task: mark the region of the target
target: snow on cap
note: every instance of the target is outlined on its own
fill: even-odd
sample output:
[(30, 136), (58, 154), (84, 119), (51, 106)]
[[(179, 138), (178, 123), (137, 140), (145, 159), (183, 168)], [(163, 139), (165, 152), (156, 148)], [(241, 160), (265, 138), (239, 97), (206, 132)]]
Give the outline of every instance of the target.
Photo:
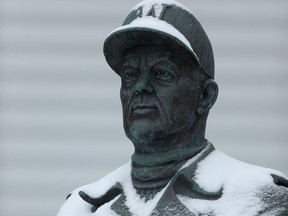
[(104, 53), (106, 60), (110, 66), (116, 73), (120, 75), (123, 55), (127, 50), (140, 45), (157, 46), (167, 48), (176, 54), (182, 56), (193, 64), (202, 69), (201, 71), (207, 74), (210, 78), (214, 79), (214, 60), (212, 46), (204, 30), (198, 20), (181, 4), (173, 0), (144, 0), (135, 6), (125, 19), (121, 27), (116, 29), (108, 35), (104, 43)]

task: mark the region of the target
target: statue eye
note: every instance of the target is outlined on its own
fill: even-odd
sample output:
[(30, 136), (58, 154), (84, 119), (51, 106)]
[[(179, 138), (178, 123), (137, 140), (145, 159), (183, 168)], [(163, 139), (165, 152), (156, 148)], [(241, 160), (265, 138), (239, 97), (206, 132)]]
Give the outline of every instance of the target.
[(137, 79), (138, 75), (134, 70), (126, 70), (125, 72), (124, 70), (122, 77), (123, 81), (128, 83), (131, 82), (132, 82)]
[(174, 76), (170, 71), (163, 69), (156, 69), (154, 74), (156, 78), (157, 78), (164, 81), (169, 81), (173, 79), (174, 77)]
[(131, 72), (127, 72), (126, 74), (125, 72), (125, 78), (127, 79), (131, 79), (135, 77), (136, 75), (135, 74)]

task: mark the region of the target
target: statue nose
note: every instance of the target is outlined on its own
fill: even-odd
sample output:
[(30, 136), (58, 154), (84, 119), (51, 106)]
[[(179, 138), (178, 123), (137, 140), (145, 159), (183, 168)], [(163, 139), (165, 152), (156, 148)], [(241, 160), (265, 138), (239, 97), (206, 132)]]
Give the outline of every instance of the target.
[(151, 84), (150, 76), (147, 74), (144, 75), (139, 77), (139, 78), (135, 86), (135, 93), (136, 95), (145, 94), (151, 94), (153, 92), (153, 88)]

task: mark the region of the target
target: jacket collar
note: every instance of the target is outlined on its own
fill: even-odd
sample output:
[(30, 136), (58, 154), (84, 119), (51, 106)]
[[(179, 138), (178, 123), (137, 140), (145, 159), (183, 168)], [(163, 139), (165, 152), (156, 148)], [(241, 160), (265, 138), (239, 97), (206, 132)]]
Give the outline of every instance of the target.
[[(200, 188), (195, 181), (195, 175), (197, 168), (198, 163), (206, 158), (209, 154), (215, 150), (212, 144), (209, 142), (205, 149), (204, 149), (198, 154), (186, 162), (178, 172), (174, 176), (170, 181), (166, 187), (159, 192), (163, 195), (152, 198), (157, 199), (155, 208), (154, 208), (153, 212), (158, 212), (160, 215), (165, 213), (165, 208), (167, 201), (173, 205), (178, 206), (177, 210), (180, 204), (183, 211), (183, 215), (191, 215), (188, 210), (179, 200), (176, 196), (184, 196), (189, 198), (193, 198), (209, 200), (215, 200), (219, 199), (222, 195), (223, 188), (216, 192), (208, 192)], [(80, 197), (86, 202), (92, 205), (91, 211), (94, 212), (101, 206), (105, 204), (119, 196), (114, 202), (111, 207), (115, 211), (121, 215), (121, 212), (117, 212), (118, 207), (121, 206), (122, 210), (119, 211), (126, 211), (125, 215), (132, 215), (129, 211), (129, 207), (126, 200), (130, 199), (129, 190), (133, 189), (131, 175), (130, 178), (123, 178), (122, 180), (121, 177), (113, 179), (111, 186), (108, 190), (102, 194), (98, 195), (97, 197), (93, 197), (83, 191), (89, 191), (84, 187), (79, 193)], [(123, 168), (125, 173), (128, 173), (128, 168), (131, 172), (131, 166), (130, 168), (127, 163)], [(173, 212), (168, 213), (173, 215)], [(126, 180), (130, 179), (130, 181)]]

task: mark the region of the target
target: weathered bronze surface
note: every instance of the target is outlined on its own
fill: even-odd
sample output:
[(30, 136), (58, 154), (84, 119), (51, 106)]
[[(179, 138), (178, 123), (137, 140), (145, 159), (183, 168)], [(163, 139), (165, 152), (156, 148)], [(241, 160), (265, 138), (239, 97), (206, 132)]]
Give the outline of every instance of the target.
[[(185, 197), (191, 200), (216, 201), (222, 202), (229, 193), (225, 191), (230, 182), (225, 180), (217, 189), (213, 191), (203, 188), (197, 183), (198, 165), (207, 159), (216, 149), (205, 138), (206, 123), (209, 112), (218, 97), (218, 87), (214, 79), (214, 58), (211, 44), (203, 28), (193, 15), (183, 8), (176, 4), (160, 3), (148, 4), (144, 3), (130, 12), (123, 24), (124, 28), (115, 31), (109, 35), (104, 44), (104, 54), (109, 65), (121, 78), (121, 88), (120, 93), (123, 111), (123, 120), (125, 133), (134, 145), (135, 151), (131, 159), (130, 178), (134, 189), (144, 203), (153, 200), (159, 193), (163, 193), (159, 199), (151, 215), (205, 215), (222, 216), (207, 203), (207, 211), (193, 210), (193, 206), (185, 205), (180, 201), (179, 197)], [(271, 178), (271, 184), (262, 186), (255, 192), (263, 204), (255, 203), (260, 209), (254, 215), (288, 215), (288, 181), (283, 177), (273, 174), (267, 174), (267, 179)], [(115, 184), (98, 197), (89, 196), (89, 192), (81, 189), (78, 193), (83, 200), (91, 205), (91, 212), (95, 212), (105, 204), (112, 202), (111, 208), (116, 214), (124, 216), (133, 215), (128, 203), (130, 194), (125, 190), (125, 181), (115, 179)], [(163, 31), (161, 25), (166, 23), (170, 25), (186, 39), (176, 35), (171, 31)], [(245, 209), (240, 209), (239, 214), (245, 213)], [(239, 183), (233, 182), (237, 188)], [(247, 199), (251, 198), (248, 192)], [(192, 161), (187, 166), (187, 161)], [(248, 176), (247, 179), (255, 179)], [(187, 45), (187, 40), (191, 46)]]

